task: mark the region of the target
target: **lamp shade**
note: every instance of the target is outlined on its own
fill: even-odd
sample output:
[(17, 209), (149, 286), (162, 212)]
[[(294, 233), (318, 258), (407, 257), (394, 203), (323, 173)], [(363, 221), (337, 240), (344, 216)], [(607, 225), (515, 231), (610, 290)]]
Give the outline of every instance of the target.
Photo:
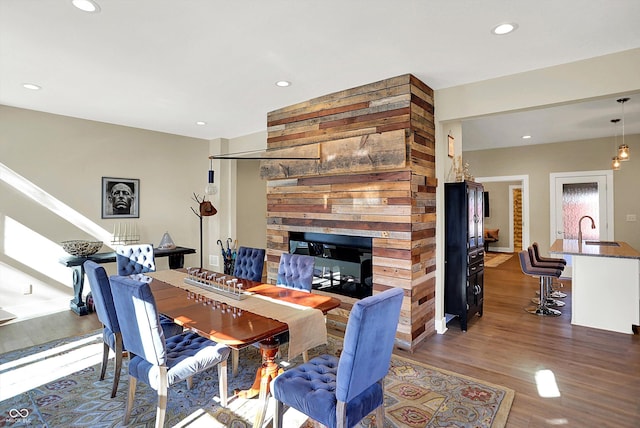
[(212, 169), (208, 171), (208, 182), (205, 188), (205, 194), (209, 195), (213, 195), (217, 194), (217, 187), (214, 182), (214, 169), (213, 171)]
[(625, 161), (629, 160), (630, 156), (630, 150), (628, 145), (627, 144), (623, 144), (619, 146), (618, 151), (618, 157), (620, 161)]
[(616, 156), (612, 158), (612, 169), (615, 170), (619, 170), (621, 165), (620, 162), (620, 160), (618, 156)]

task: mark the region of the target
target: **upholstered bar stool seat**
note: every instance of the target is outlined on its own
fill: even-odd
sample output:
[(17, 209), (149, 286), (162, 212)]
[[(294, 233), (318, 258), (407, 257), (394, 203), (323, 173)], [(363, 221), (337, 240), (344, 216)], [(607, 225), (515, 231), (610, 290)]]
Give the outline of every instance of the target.
[[(533, 242), (532, 244), (535, 260), (544, 263), (555, 263), (562, 271), (568, 262), (562, 258), (548, 257), (542, 257), (540, 254), (539, 245), (537, 242)], [(547, 288), (547, 296), (554, 299), (563, 298), (567, 297), (566, 293), (553, 289), (553, 281), (549, 281)], [(561, 282), (559, 286), (562, 286)]]
[(542, 316), (560, 316), (561, 312), (555, 309), (549, 308), (546, 302), (546, 282), (545, 278), (550, 277), (560, 278), (561, 270), (551, 268), (533, 267), (528, 250), (518, 252), (521, 268), (524, 274), (538, 278), (540, 285), (540, 297), (538, 305), (533, 308), (526, 308), (527, 312)]
[[(527, 249), (531, 263), (534, 268), (547, 268), (559, 270), (561, 274), (564, 269), (565, 264), (549, 260), (550, 261), (541, 261), (537, 258), (533, 247), (529, 247)], [(547, 306), (556, 307), (561, 307), (565, 305), (565, 303), (555, 298), (551, 295), (552, 291), (552, 287), (551, 286), (554, 276), (541, 277), (545, 284), (545, 297)], [(532, 299), (532, 303), (538, 304), (539, 302), (539, 297)]]

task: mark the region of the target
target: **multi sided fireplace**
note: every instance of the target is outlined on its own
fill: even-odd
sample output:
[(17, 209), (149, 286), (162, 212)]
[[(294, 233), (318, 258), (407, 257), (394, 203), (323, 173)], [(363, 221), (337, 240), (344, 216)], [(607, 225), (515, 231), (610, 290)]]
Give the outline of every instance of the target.
[(289, 237), (290, 253), (310, 255), (315, 258), (313, 289), (320, 290), (356, 298), (363, 298), (372, 295), (372, 262), (371, 258), (372, 242), (371, 238), (331, 234), (300, 232), (291, 232)]

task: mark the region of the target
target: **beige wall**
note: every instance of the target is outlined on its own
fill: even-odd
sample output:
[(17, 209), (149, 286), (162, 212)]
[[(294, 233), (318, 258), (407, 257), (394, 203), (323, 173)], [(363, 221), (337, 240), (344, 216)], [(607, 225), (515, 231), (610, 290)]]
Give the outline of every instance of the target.
[[(550, 246), (550, 189), (549, 173), (601, 170), (610, 169), (613, 146), (611, 139), (593, 139), (588, 140), (500, 149), (464, 152), (464, 159), (470, 164), (473, 175), (485, 177), (517, 175), (529, 175), (530, 203), (530, 239), (539, 243), (544, 250)], [(626, 214), (640, 215), (640, 190), (637, 185), (640, 181), (640, 135), (626, 136), (626, 143), (631, 147), (632, 159), (622, 164), (622, 169), (614, 172), (614, 239), (628, 242), (632, 247), (640, 249), (640, 222), (626, 222)], [(639, 156), (633, 157), (636, 152)]]
[[(199, 222), (189, 207), (197, 207), (192, 198), (193, 191), (202, 195), (206, 181), (208, 141), (84, 120), (4, 106), (0, 106), (0, 227), (0, 307), (11, 312), (30, 313), (53, 310), (61, 303), (66, 308), (73, 294), (71, 270), (58, 263), (58, 257), (66, 255), (57, 243), (72, 239), (94, 239), (109, 241), (116, 219), (101, 219), (101, 177), (105, 176), (140, 179), (140, 218), (125, 221), (135, 222), (142, 241), (158, 245), (164, 232), (168, 231), (177, 245), (199, 249)], [(199, 261), (199, 255), (187, 255), (185, 264), (196, 265)], [(168, 269), (167, 258), (158, 259), (159, 269)], [(9, 185), (15, 177), (27, 180), (22, 184)], [(33, 295), (22, 294), (29, 284), (33, 285)], [(107, 264), (108, 272), (113, 273), (115, 265)]]
[(260, 171), (259, 167), (260, 161), (256, 160), (238, 161), (237, 210), (237, 233), (238, 245), (256, 248), (261, 248), (266, 249), (267, 240), (266, 231), (266, 215), (267, 209), (266, 186), (266, 181), (260, 178)]

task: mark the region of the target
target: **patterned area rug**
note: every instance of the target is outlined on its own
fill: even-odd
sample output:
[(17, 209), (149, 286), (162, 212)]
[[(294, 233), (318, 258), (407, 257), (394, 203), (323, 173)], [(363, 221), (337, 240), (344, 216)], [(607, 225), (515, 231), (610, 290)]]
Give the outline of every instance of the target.
[[(0, 355), (0, 427), (121, 427), (128, 386), (125, 361), (121, 381), (115, 398), (110, 398), (113, 375), (113, 358), (110, 362), (105, 380), (98, 380), (102, 347), (100, 334), (95, 334), (82, 337), (60, 340), (44, 345)], [(394, 355), (389, 373), (385, 380), (386, 427), (501, 427), (505, 425), (514, 395), (512, 390), (436, 368)], [(185, 382), (172, 387), (169, 394), (166, 426), (213, 427), (251, 427), (258, 400), (232, 398), (226, 410), (217, 404), (217, 370), (214, 369), (194, 377), (194, 388), (187, 391)], [(156, 408), (156, 393), (144, 384), (138, 383), (134, 408), (129, 427), (151, 427), (154, 423)], [(235, 377), (229, 376), (229, 391), (250, 386), (260, 360), (257, 349), (251, 347), (240, 351), (240, 373)], [(311, 427), (311, 422), (290, 408), (286, 413), (284, 425), (288, 427)], [(339, 354), (342, 343), (340, 338), (329, 336), (329, 343), (310, 352), (311, 356), (322, 353)], [(373, 413), (360, 423), (359, 427), (372, 427), (376, 425)], [(269, 426), (274, 403), (270, 403), (266, 421)]]
[(497, 267), (511, 258), (514, 255), (510, 253), (485, 253), (484, 266), (487, 267)]

